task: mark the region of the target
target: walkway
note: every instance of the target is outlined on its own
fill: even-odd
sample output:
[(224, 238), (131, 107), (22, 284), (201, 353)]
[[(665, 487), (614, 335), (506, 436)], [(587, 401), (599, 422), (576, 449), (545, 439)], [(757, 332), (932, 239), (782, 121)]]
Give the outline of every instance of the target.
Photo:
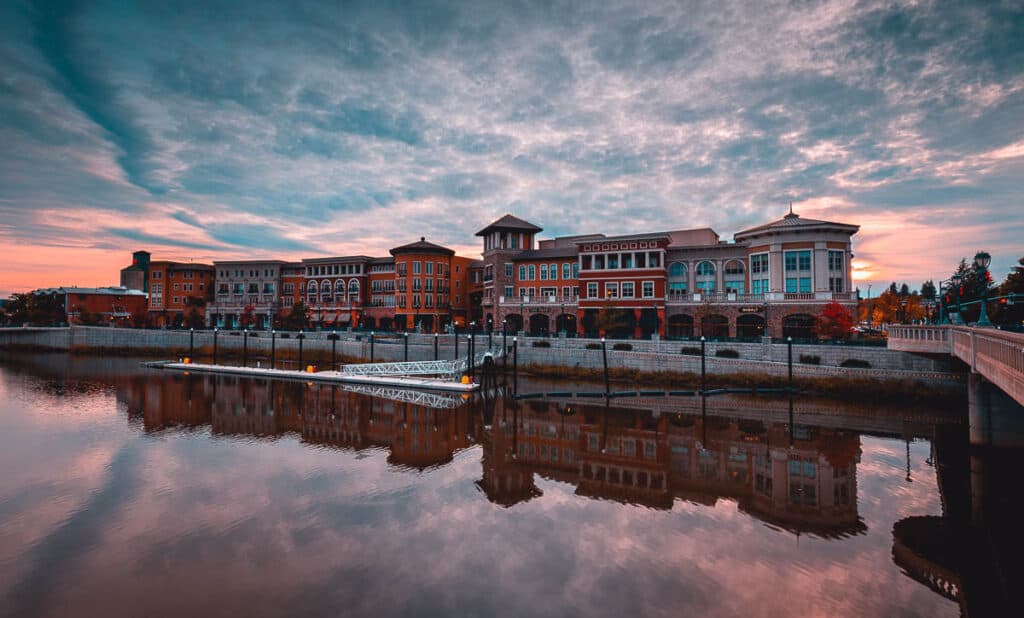
[(888, 333), (888, 349), (909, 352), (944, 354), (951, 354), (968, 364), (972, 370), (997, 386), (1020, 404), (1024, 406), (1024, 335), (990, 328), (955, 326), (890, 326)]

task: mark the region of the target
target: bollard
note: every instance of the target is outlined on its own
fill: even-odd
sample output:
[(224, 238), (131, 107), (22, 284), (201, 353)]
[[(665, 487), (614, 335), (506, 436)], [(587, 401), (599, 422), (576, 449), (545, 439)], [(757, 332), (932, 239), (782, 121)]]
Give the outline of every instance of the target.
[(439, 358), (438, 337), (438, 333), (434, 333), (434, 359), (436, 362)]
[(248, 328), (243, 330), (243, 367), (247, 367), (247, 348)]
[(215, 365), (217, 364), (218, 348), (218, 328), (214, 327), (213, 350), (213, 364)]
[(370, 363), (374, 363), (374, 346), (375, 332), (371, 330), (370, 337)]
[(408, 363), (408, 331), (402, 334), (404, 334), (404, 361)]
[(271, 365), (271, 369), (276, 369), (276, 330), (272, 330), (272, 334)]
[(300, 368), (303, 366), (303, 347), (304, 333), (301, 329), (297, 337), (299, 343), (298, 358), (298, 364)]
[(190, 326), (190, 337), (189, 356), (190, 358), (194, 357), (194, 328)]
[(331, 339), (332, 343), (331, 370), (334, 371), (336, 370), (336, 344), (338, 336), (337, 337), (336, 331), (332, 331)]

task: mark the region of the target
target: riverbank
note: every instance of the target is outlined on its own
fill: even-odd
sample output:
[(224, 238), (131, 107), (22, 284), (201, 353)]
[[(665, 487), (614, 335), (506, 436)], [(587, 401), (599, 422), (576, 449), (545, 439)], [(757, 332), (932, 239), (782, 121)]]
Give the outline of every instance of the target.
[[(186, 356), (205, 361), (213, 360), (215, 344), (218, 361), (270, 364), (271, 355), (281, 364), (299, 363), (328, 368), (333, 360), (338, 364), (449, 359), (467, 354), (468, 338), (460, 335), (456, 354), (454, 335), (400, 334), (378, 334), (371, 339), (366, 333), (332, 333), (320, 332), (304, 333), (300, 343), (296, 333), (279, 333), (228, 331), (158, 331), (93, 327), (66, 328), (0, 329), (0, 348), (14, 352), (63, 351), (75, 354), (179, 359)], [(792, 370), (795, 385), (803, 391), (878, 401), (894, 398), (933, 402), (964, 395), (964, 373), (947, 359), (884, 349), (834, 345), (794, 345)], [(605, 344), (610, 378), (621, 384), (646, 388), (655, 383), (671, 388), (699, 389), (701, 365), (700, 342), (658, 341), (610, 341)], [(768, 343), (711, 342), (706, 344), (704, 362), (710, 386), (787, 386), (789, 370), (787, 345)], [(519, 338), (516, 354), (520, 371), (525, 375), (602, 382), (604, 375), (604, 357), (599, 340)], [(487, 336), (476, 337), (477, 352), (487, 348)], [(491, 336), (490, 343), (500, 349), (503, 337)], [(498, 363), (511, 371), (512, 357)], [(504, 341), (511, 347), (511, 336)]]

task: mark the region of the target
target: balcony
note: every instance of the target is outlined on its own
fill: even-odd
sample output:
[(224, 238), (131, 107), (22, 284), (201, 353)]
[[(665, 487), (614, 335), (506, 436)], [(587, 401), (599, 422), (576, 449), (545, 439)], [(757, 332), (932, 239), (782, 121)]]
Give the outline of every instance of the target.
[(840, 293), (828, 292), (802, 292), (798, 293), (788, 292), (773, 292), (761, 294), (745, 294), (720, 292), (698, 293), (688, 293), (670, 292), (666, 299), (667, 304), (722, 303), (757, 304), (768, 302), (809, 302), (850, 301), (854, 299), (854, 294), (849, 292)]
[[(562, 296), (552, 295), (550, 296), (512, 297), (499, 296), (498, 300), (498, 304), (505, 305), (522, 305), (526, 306), (547, 305), (574, 305), (578, 304), (579, 296)], [(485, 305), (489, 299), (484, 299)]]

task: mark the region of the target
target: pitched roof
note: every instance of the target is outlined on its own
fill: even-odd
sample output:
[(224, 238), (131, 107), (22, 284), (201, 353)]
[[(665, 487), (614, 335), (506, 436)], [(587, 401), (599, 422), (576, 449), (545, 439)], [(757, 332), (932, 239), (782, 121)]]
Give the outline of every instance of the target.
[(539, 232), (543, 229), (535, 225), (510, 214), (506, 214), (476, 233), (477, 236), (482, 236), (492, 230), (509, 230), (535, 232)]
[(436, 253), (446, 255), (454, 255), (454, 250), (426, 241), (425, 237), (421, 237), (419, 241), (396, 247), (390, 250), (391, 255), (396, 255), (400, 253)]
[(859, 230), (859, 226), (854, 225), (799, 217), (797, 213), (790, 212), (781, 219), (765, 224), (737, 232), (733, 237), (738, 240), (742, 237), (761, 234), (769, 232), (828, 227), (838, 228), (853, 233)]

